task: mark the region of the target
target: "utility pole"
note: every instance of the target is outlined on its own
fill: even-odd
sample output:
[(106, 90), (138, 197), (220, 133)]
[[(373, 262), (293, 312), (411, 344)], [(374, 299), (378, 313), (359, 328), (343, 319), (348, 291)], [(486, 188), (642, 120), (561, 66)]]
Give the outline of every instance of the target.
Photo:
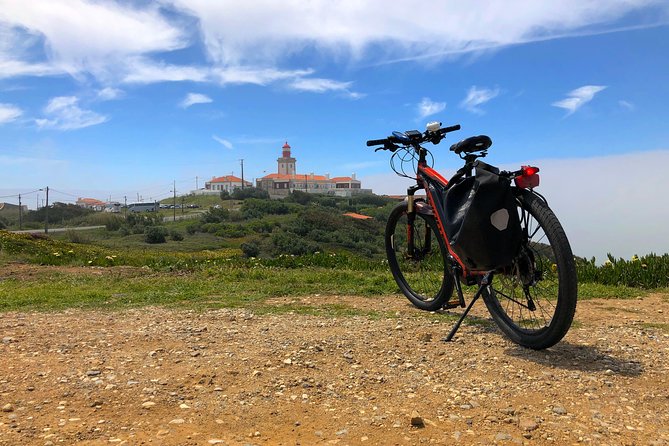
[(242, 179), (241, 186), (242, 191), (244, 188), (244, 159), (240, 159), (241, 169), (241, 181)]
[(194, 189), (198, 190), (199, 189), (198, 185), (198, 181), (199, 177), (197, 175), (196, 178), (196, 188)]
[(49, 188), (47, 185), (46, 190), (46, 199), (45, 218), (45, 234), (48, 234), (48, 219), (49, 199)]
[(175, 184), (176, 184), (175, 180), (173, 180), (173, 221), (176, 221), (176, 188)]
[(127, 197), (128, 196), (124, 195), (124, 219), (127, 219)]
[(19, 193), (18, 197), (19, 209), (19, 230), (23, 229), (22, 228), (22, 209), (21, 196)]

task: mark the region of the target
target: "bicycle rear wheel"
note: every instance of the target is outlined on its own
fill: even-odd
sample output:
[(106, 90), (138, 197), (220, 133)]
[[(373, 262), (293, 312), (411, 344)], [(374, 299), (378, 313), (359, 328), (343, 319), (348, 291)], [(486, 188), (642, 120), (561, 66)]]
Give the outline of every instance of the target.
[(520, 345), (537, 350), (547, 348), (559, 342), (570, 328), (575, 311), (577, 299), (577, 279), (574, 259), (568, 240), (558, 220), (546, 203), (536, 195), (528, 191), (522, 191), (518, 197), (518, 210), (524, 238), (521, 250), (511, 266), (500, 272), (495, 273), (492, 284), (483, 290), (483, 299), (492, 317), (502, 331), (514, 342)]
[[(390, 269), (396, 282), (403, 293), (415, 306), (423, 310), (432, 311), (440, 309), (447, 304), (453, 290), (453, 281), (446, 264), (447, 250), (443, 240), (439, 234), (435, 220), (433, 216), (415, 213), (411, 216), (407, 214), (407, 203), (401, 203), (393, 209), (387, 223), (385, 237), (386, 251)], [(408, 243), (411, 237), (414, 244)], [(413, 224), (409, 223), (413, 217)]]

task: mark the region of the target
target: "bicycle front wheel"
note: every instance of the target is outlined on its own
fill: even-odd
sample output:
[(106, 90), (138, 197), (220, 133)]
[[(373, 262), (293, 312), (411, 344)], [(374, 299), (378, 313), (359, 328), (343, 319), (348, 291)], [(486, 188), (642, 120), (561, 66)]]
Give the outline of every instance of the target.
[(403, 293), (415, 306), (423, 310), (432, 311), (440, 309), (446, 305), (453, 291), (453, 281), (446, 264), (447, 250), (443, 240), (439, 234), (434, 217), (417, 213), (408, 216), (407, 209), (407, 203), (401, 203), (393, 209), (387, 223), (385, 238), (386, 251), (390, 269), (396, 282)]
[(560, 341), (570, 328), (575, 311), (577, 299), (577, 279), (574, 258), (566, 235), (558, 220), (545, 201), (529, 191), (522, 191), (518, 197), (518, 210), (524, 239), (519, 253), (512, 265), (495, 274), (491, 285), (485, 288), (482, 295), (485, 303), (492, 317), (501, 330), (514, 342), (525, 347), (539, 350), (550, 347)]

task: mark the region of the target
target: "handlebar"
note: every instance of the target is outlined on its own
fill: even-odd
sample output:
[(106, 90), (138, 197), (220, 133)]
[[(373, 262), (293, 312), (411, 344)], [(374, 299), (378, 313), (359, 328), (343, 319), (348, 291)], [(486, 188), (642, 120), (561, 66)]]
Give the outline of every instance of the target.
[[(441, 128), (434, 132), (425, 131), (419, 138), (412, 139), (412, 142), (419, 144), (428, 141), (432, 142), (434, 144), (438, 144), (446, 133), (460, 130), (460, 124), (442, 128)], [(406, 140), (405, 142), (394, 136), (389, 136), (389, 137), (382, 139), (367, 140), (366, 144), (369, 148), (370, 146), (385, 145), (384, 149), (390, 149), (394, 147), (394, 144), (406, 144)], [(414, 131), (417, 135), (420, 132)], [(382, 150), (380, 148), (376, 150)]]

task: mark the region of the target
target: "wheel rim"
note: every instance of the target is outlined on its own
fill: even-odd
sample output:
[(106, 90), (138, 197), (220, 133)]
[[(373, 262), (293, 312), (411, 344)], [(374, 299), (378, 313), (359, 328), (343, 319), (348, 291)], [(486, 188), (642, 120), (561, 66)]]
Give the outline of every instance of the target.
[(539, 334), (550, 326), (556, 313), (558, 303), (560, 268), (552, 245), (542, 226), (528, 210), (519, 208), (521, 225), (527, 241), (523, 246), (513, 265), (504, 271), (495, 274), (492, 283), (487, 289), (490, 300), (500, 310), (499, 314), (506, 323), (527, 334)]
[(415, 297), (423, 301), (432, 301), (438, 297), (443, 286), (445, 271), (444, 260), (438, 238), (426, 220), (417, 214), (413, 225), (414, 251), (413, 255), (409, 252), (408, 241), (408, 218), (405, 212), (398, 220), (396, 224), (390, 240), (393, 254), (397, 263), (400, 274), (400, 279)]

